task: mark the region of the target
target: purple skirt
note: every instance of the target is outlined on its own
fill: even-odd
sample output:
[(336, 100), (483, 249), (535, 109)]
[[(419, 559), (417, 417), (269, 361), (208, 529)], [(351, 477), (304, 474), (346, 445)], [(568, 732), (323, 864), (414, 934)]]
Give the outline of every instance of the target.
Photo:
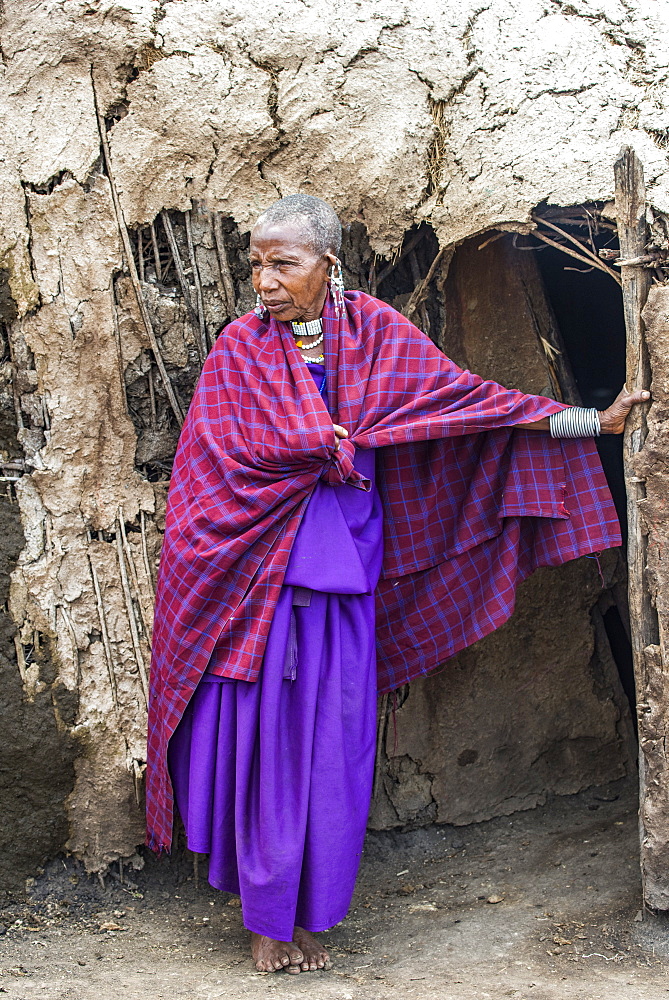
[[(370, 800), (375, 750), (376, 687), (373, 595), (336, 595), (312, 592), (309, 607), (292, 605), (296, 588), (284, 586), (272, 625), (259, 682), (230, 681), (205, 674), (169, 746), (169, 763), (177, 803), (191, 851), (209, 854), (209, 882), (218, 889), (240, 894), (245, 927), (281, 941), (291, 941), (295, 924), (315, 933), (342, 921), (349, 907), (361, 855)], [(291, 645), (291, 631), (296, 642), (296, 665), (286, 654)], [(294, 681), (283, 675), (294, 671)]]
[[(253, 683), (215, 676), (219, 665), (214, 656), (169, 744), (168, 761), (177, 805), (191, 851), (209, 854), (209, 882), (217, 889), (240, 894), (244, 923), (251, 931), (282, 941), (292, 940), (295, 924), (315, 933), (342, 921), (350, 904), (364, 840), (374, 769), (376, 716), (375, 589), (382, 561), (382, 510), (374, 482), (374, 453), (359, 452), (354, 463), (370, 480), (370, 491), (318, 484), (309, 503), (295, 541), (271, 627), (259, 680)], [(309, 366), (317, 385), (324, 389), (322, 366)]]

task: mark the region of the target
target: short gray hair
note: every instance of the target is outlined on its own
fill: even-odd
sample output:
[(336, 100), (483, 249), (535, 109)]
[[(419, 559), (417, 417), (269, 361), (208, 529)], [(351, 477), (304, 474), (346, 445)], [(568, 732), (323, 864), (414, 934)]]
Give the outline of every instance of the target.
[(333, 208), (323, 200), (307, 194), (293, 194), (274, 202), (258, 219), (256, 225), (286, 222), (291, 223), (303, 231), (305, 239), (317, 254), (322, 255), (329, 253), (339, 254), (342, 240), (342, 229), (341, 224)]

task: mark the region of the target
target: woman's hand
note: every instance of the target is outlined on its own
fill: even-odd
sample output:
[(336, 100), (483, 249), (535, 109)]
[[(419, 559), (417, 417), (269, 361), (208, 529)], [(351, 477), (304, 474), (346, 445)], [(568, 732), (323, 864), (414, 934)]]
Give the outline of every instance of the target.
[(631, 393), (624, 387), (609, 408), (603, 411), (599, 411), (599, 415), (602, 434), (618, 434), (623, 433), (626, 419), (633, 406), (639, 403), (645, 402), (650, 399), (650, 392), (646, 390), (638, 390)]
[(341, 439), (347, 438), (349, 435), (347, 430), (343, 427), (337, 424), (333, 424), (333, 428), (335, 435), (335, 443), (334, 450), (337, 451), (339, 447), (340, 438)]

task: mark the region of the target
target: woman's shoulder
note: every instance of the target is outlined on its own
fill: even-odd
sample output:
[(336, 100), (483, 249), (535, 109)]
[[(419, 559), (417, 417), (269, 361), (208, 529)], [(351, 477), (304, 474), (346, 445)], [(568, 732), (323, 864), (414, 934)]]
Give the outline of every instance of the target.
[(407, 325), (411, 325), (408, 320), (391, 305), (363, 291), (356, 290), (345, 292), (345, 298), (348, 305), (367, 319), (375, 319), (398, 322)]
[(391, 305), (362, 291), (353, 291), (344, 293), (350, 311), (357, 315), (362, 325), (381, 328), (387, 331), (394, 331), (404, 336), (419, 334), (425, 336), (412, 322)]
[(256, 335), (266, 332), (268, 325), (255, 311), (251, 311), (231, 321), (219, 329), (216, 335), (216, 340), (230, 343), (248, 338), (249, 335)]

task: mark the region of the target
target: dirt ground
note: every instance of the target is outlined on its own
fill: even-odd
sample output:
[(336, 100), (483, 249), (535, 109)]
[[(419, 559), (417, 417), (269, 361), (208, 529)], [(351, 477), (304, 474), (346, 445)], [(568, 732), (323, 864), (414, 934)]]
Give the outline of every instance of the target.
[(309, 996), (320, 1000), (389, 1000), (400, 997), (472, 1000), (658, 1000), (669, 995), (669, 921), (640, 912), (635, 788), (628, 781), (554, 800), (535, 810), (464, 828), (436, 827), (405, 833), (370, 833), (352, 910), (347, 920), (324, 936), (334, 960), (333, 971), (297, 975), (256, 973), (250, 961), (237, 899), (209, 888), (204, 879), (202, 858), (197, 888), (190, 855), (159, 861), (149, 858), (143, 871), (107, 878), (105, 889), (70, 860), (57, 859), (28, 889), (29, 900), (6, 902), (0, 915), (0, 992), (13, 1000), (140, 1000), (280, 997), (284, 1000)]

